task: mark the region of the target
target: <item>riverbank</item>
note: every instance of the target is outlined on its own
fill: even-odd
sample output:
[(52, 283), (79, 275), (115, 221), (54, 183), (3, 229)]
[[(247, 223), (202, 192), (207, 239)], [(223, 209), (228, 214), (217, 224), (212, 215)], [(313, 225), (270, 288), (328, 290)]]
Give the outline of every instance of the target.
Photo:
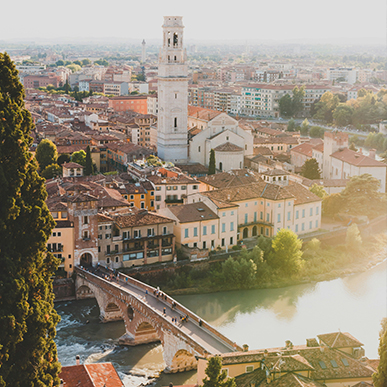
[[(196, 263), (192, 265), (182, 267), (169, 272), (138, 273), (135, 277), (154, 286), (159, 286), (170, 295), (184, 295), (210, 293), (222, 291), (245, 289), (270, 289), (281, 288), (296, 285), (330, 280), (365, 271), (382, 262), (387, 258), (387, 234), (385, 232), (364, 238), (361, 248), (356, 251), (352, 251), (342, 244), (337, 244), (333, 246), (322, 247), (318, 245), (312, 248), (306, 244), (303, 249), (303, 255), (304, 265), (298, 273), (290, 276), (284, 276), (273, 270), (264, 262), (259, 265), (256, 275), (255, 283), (243, 284), (238, 286), (232, 285), (222, 278), (222, 262), (213, 262), (209, 261)], [(252, 274), (246, 271), (246, 276)]]

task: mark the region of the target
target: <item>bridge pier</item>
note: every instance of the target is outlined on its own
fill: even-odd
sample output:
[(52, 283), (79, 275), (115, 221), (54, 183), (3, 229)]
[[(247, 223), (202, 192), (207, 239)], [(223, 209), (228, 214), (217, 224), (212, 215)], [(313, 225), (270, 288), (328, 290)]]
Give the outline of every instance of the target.
[[(238, 348), (231, 341), (223, 336), (208, 324), (204, 327), (200, 319), (175, 301), (168, 298), (158, 300), (161, 304), (155, 308), (150, 306), (156, 302), (152, 294), (154, 289), (137, 281), (132, 285), (135, 280), (128, 277), (120, 282), (107, 281), (99, 276), (76, 267), (76, 298), (88, 298), (95, 297), (100, 309), (100, 318), (102, 322), (107, 322), (120, 320), (124, 321), (126, 333), (117, 340), (122, 345), (132, 346), (157, 342), (161, 342), (163, 349), (163, 355), (166, 366), (165, 372), (172, 373), (187, 371), (197, 368), (196, 356), (206, 356), (211, 353), (219, 353), (230, 352)], [(181, 324), (173, 323), (171, 316), (178, 314), (189, 315), (188, 326), (194, 331), (183, 329)], [(197, 333), (198, 329), (204, 329), (202, 333), (208, 341), (204, 343), (194, 339), (191, 332)]]

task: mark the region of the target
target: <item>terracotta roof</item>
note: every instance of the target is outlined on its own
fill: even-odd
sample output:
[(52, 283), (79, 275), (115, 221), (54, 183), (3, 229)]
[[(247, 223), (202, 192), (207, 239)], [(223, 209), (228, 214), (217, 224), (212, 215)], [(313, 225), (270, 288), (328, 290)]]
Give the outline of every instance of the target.
[(122, 213), (118, 214), (111, 213), (110, 215), (114, 220), (117, 225), (121, 228), (125, 228), (129, 227), (159, 224), (163, 224), (173, 222), (173, 220), (169, 218), (152, 212), (148, 212), (147, 210), (140, 210), (132, 206), (126, 213)]
[(284, 188), (295, 198), (294, 205), (305, 204), (305, 203), (318, 202), (323, 200), (308, 189), (304, 187), (300, 184), (293, 182)]
[(299, 142), (298, 138), (290, 136), (285, 136), (287, 137), (270, 137), (266, 138), (262, 137), (254, 137), (254, 144), (298, 144)]
[(150, 180), (153, 184), (158, 185), (164, 185), (169, 184), (167, 185), (176, 184), (197, 184), (196, 180), (187, 176), (183, 174), (181, 174), (175, 177), (160, 176), (154, 175), (148, 176), (148, 180)]
[(219, 219), (219, 217), (208, 207), (204, 203), (200, 202), (196, 202), (194, 203), (177, 206), (173, 206), (169, 208), (169, 209), (179, 221), (181, 223), (185, 223), (202, 221), (206, 220)]
[(317, 336), (320, 340), (322, 342), (330, 347), (335, 348), (336, 348), (359, 347), (364, 345), (359, 341), (347, 332), (333, 332), (335, 333), (323, 334)]
[(271, 176), (276, 176), (289, 175), (291, 174), (287, 171), (278, 169), (273, 169), (271, 170), (266, 170), (266, 171), (262, 173), (262, 175)]
[(72, 197), (70, 197), (69, 201), (73, 203), (78, 202), (85, 202), (94, 201), (98, 201), (98, 198), (92, 195), (88, 194), (81, 193)]
[(216, 188), (224, 188), (228, 187), (239, 186), (253, 183), (262, 180), (259, 174), (245, 169), (237, 169), (226, 172), (219, 173), (198, 178), (200, 182), (210, 185)]
[(62, 367), (59, 378), (63, 379), (66, 387), (80, 387), (78, 386), (87, 387), (124, 387), (124, 386), (114, 367), (111, 363), (92, 363), (90, 364), (86, 364)]
[(221, 112), (216, 110), (212, 110), (199, 107), (190, 105), (188, 105), (188, 116), (194, 118), (201, 119), (199, 120), (209, 121), (221, 114), (223, 113)]
[(357, 382), (354, 386), (353, 384), (352, 387), (374, 387), (374, 384), (370, 382), (362, 381), (358, 383)]
[(104, 214), (98, 213), (98, 223), (108, 222), (112, 222), (113, 220), (112, 218)]
[(220, 145), (214, 148), (215, 151), (218, 152), (242, 152), (243, 150), (243, 148), (229, 142), (227, 142), (225, 143)]
[(206, 167), (203, 165), (199, 163), (193, 163), (191, 164), (175, 164), (175, 166), (182, 170), (184, 172), (188, 174), (193, 174), (191, 175), (200, 174), (207, 174), (208, 172), (208, 167)]
[(77, 163), (73, 162), (68, 162), (70, 163), (64, 163), (63, 162), (62, 167), (69, 168), (79, 168), (83, 169), (84, 167), (81, 165)]
[(384, 163), (376, 160), (372, 158), (349, 149), (345, 148), (334, 153), (330, 156), (347, 163), (353, 165), (361, 167), (382, 167), (387, 168), (387, 165)]
[(303, 143), (291, 149), (291, 153), (295, 152), (310, 157), (312, 157), (313, 153), (312, 152), (314, 148), (314, 147), (312, 144), (308, 143)]
[(273, 152), (267, 147), (261, 146), (263, 147), (258, 147), (254, 148), (254, 154), (259, 155), (259, 154), (261, 155), (272, 156), (273, 154)]
[(287, 373), (276, 379), (269, 382), (265, 379), (256, 387), (264, 387), (323, 387), (326, 385), (319, 382), (313, 380), (307, 377), (294, 373)]
[(62, 202), (57, 202), (49, 201), (49, 199), (46, 203), (50, 211), (50, 212), (67, 211), (67, 205), (66, 203), (61, 201)]

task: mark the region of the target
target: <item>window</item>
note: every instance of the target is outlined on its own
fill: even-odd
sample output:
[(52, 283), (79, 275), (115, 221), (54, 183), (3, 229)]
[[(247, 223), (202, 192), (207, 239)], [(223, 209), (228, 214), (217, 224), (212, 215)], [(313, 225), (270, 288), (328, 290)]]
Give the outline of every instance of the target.
[(203, 226), (203, 235), (207, 235), (207, 226)]
[(198, 235), (198, 228), (196, 227), (194, 227), (194, 237), (197, 237)]
[(174, 127), (177, 128), (177, 117), (175, 117), (174, 120)]
[(318, 228), (318, 220), (316, 220), (315, 223), (315, 227)]
[(211, 234), (215, 234), (215, 225), (212, 225), (211, 228)]
[(302, 218), (305, 218), (305, 209), (303, 209), (302, 212)]
[(224, 223), (222, 223), (222, 233), (226, 232), (226, 224)]
[(58, 232), (57, 235), (59, 238), (61, 236), (61, 232)]
[(145, 197), (145, 195), (143, 194), (141, 194), (141, 199), (144, 199)]
[(110, 263), (110, 259), (109, 256), (106, 260), (106, 263), (109, 264)]
[(160, 195), (156, 195), (155, 200), (157, 201), (161, 201), (161, 196)]
[(310, 221), (309, 224), (309, 229), (312, 229), (312, 221)]
[(291, 219), (291, 214), (290, 210), (287, 214), (287, 220), (290, 221)]
[(254, 366), (252, 365), (250, 366), (246, 366), (246, 373), (252, 372), (254, 370)]
[(134, 230), (133, 235), (134, 238), (141, 238), (141, 230)]
[(316, 207), (316, 215), (319, 215), (319, 207)]
[(304, 231), (304, 227), (305, 229), (304, 224), (305, 223), (302, 223), (301, 228), (302, 231)]
[(52, 233), (53, 237), (56, 237), (56, 232), (54, 232)]
[(234, 211), (231, 211), (231, 216), (234, 216)]
[(157, 188), (156, 186), (156, 191), (160, 191), (161, 189), (161, 187), (159, 185)]
[(230, 231), (234, 231), (234, 222), (230, 222)]
[(224, 247), (225, 245), (225, 238), (222, 238), (221, 242), (221, 246)]
[(313, 208), (310, 208), (310, 216), (313, 216)]
[(266, 228), (266, 236), (270, 235), (269, 234), (269, 230), (270, 229)]
[(277, 222), (281, 222), (281, 214), (277, 214)]
[(299, 219), (299, 212), (297, 209), (296, 214), (296, 219)]
[(203, 246), (202, 244), (204, 250), (205, 248), (206, 250), (206, 241), (203, 241)]
[(270, 220), (270, 214), (267, 214), (266, 218), (266, 222), (269, 222)]
[(279, 203), (278, 206), (278, 208), (281, 208), (281, 203)]
[(248, 222), (248, 215), (246, 212), (244, 222), (246, 225)]
[(260, 219), (263, 220), (263, 213), (261, 210), (260, 215)]
[(62, 220), (63, 219), (67, 218), (68, 214), (67, 216), (67, 212), (62, 212), (61, 215)]
[(171, 186), (167, 186), (166, 189), (167, 190), (171, 190), (173, 188)]
[(185, 229), (185, 238), (188, 238), (189, 236), (189, 229)]
[(295, 232), (298, 232), (298, 223), (295, 227)]
[(163, 229), (162, 233), (164, 234), (162, 235), (166, 235), (167, 233), (167, 227), (164, 226)]
[(193, 247), (197, 247), (197, 242), (194, 242), (193, 245)]
[(145, 207), (145, 202), (141, 202), (141, 209), (144, 209)]
[(187, 186), (183, 185), (181, 186), (181, 190), (186, 190), (187, 188)]
[(51, 214), (54, 219), (57, 219), (58, 217), (58, 212), (52, 212)]
[(149, 236), (147, 237), (154, 236), (154, 229), (153, 228), (149, 228), (148, 230), (147, 228), (147, 236)]
[(83, 218), (83, 224), (88, 224), (88, 218), (89, 217), (85, 216)]
[(134, 195), (130, 195), (130, 199), (133, 200), (134, 199)]
[(257, 222), (257, 212), (254, 212), (254, 222)]
[(201, 148), (202, 147), (198, 146), (198, 152), (201, 152)]
[(193, 185), (193, 190), (197, 190), (198, 189), (198, 185)]
[(106, 247), (107, 249), (107, 253), (110, 253), (110, 245), (107, 245)]

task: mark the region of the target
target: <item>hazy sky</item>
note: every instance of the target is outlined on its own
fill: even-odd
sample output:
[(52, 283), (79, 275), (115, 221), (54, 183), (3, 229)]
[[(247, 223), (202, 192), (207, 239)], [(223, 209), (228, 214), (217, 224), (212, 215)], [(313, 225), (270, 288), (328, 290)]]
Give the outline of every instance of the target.
[(37, 38), (69, 38), (77, 37), (90, 38), (113, 37), (137, 39), (161, 39), (161, 27), (164, 15), (182, 15), (185, 28), (185, 40), (225, 40), (272, 39), (276, 40), (338, 38), (354, 38), (373, 37), (383, 41), (386, 37), (386, 0), (236, 0), (232, 1), (222, 0), (169, 0), (103, 0), (20, 0), (16, 2), (3, 1), (0, 8), (1, 19), (0, 26), (0, 40), (23, 39), (33, 40)]

